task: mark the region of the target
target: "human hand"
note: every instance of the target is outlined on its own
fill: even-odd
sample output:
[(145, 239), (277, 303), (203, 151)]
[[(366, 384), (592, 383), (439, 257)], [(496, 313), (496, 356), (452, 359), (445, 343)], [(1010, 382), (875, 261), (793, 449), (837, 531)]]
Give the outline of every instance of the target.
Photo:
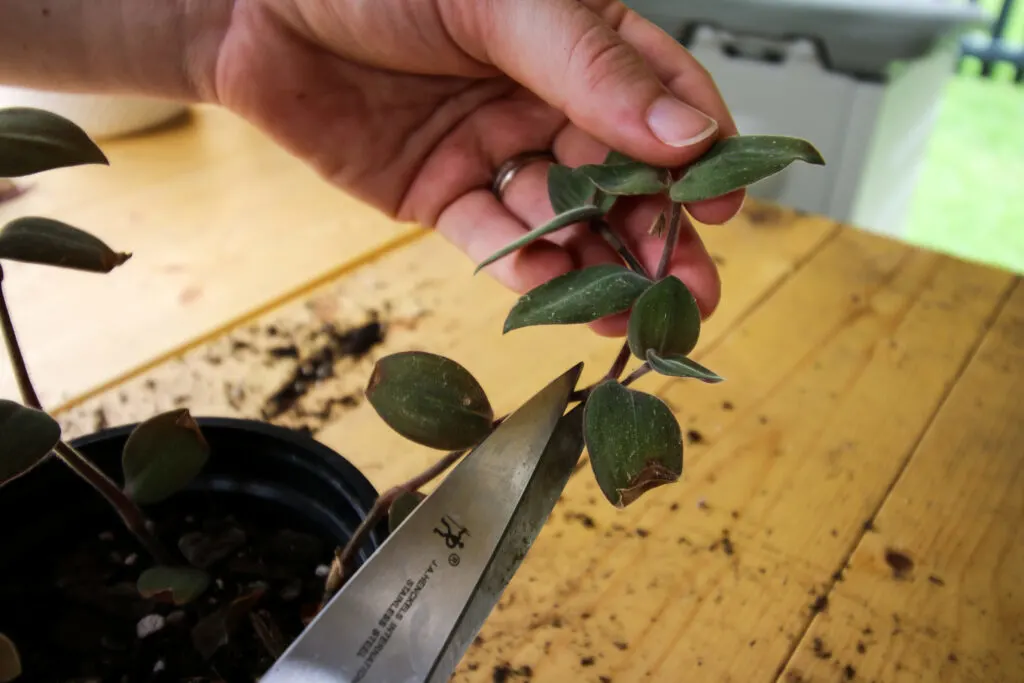
[[(499, 201), (490, 189), (497, 167), (522, 151), (550, 149), (567, 166), (602, 162), (610, 147), (645, 162), (670, 167), (684, 166), (704, 153), (717, 137), (737, 134), (735, 125), (709, 74), (674, 39), (615, 0), (377, 0), (368, 4), (345, 0), (238, 0), (221, 41), (210, 82), (215, 100), (254, 123), (332, 182), (397, 219), (434, 227), (477, 263), (554, 215), (547, 196), (546, 162), (530, 164), (517, 175)], [(556, 233), (489, 266), (487, 271), (519, 294), (573, 268), (620, 260), (615, 252), (582, 225)], [(716, 308), (721, 293), (717, 269), (692, 227), (685, 223), (670, 271), (688, 285), (706, 316)], [(664, 242), (647, 235), (651, 224), (664, 206), (664, 197), (620, 200), (610, 218), (613, 225), (652, 272)], [(686, 207), (698, 221), (722, 224), (738, 212), (744, 193), (740, 192)], [(625, 315), (592, 324), (599, 334), (623, 335)]]

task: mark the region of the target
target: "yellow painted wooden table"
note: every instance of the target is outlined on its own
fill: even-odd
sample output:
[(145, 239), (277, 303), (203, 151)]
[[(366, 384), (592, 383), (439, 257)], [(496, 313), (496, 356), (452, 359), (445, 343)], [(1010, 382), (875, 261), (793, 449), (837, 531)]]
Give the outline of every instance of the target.
[[(604, 503), (587, 467), (574, 475), (558, 507), (455, 677), (461, 681), (953, 682), (1024, 682), (1024, 288), (1012, 274), (923, 251), (816, 218), (753, 203), (729, 226), (700, 229), (724, 276), (723, 306), (707, 325), (695, 356), (729, 380), (713, 387), (647, 375), (638, 385), (670, 403), (687, 432), (684, 478), (676, 485), (657, 489), (623, 512)], [(360, 397), (375, 357), (416, 348), (446, 354), (468, 367), (486, 386), (499, 413), (514, 407), (576, 361), (586, 361), (583, 382), (600, 375), (620, 344), (577, 328), (534, 328), (502, 336), (501, 324), (513, 298), (438, 236), (391, 223), (325, 187), (247, 128), (218, 112), (202, 112), (186, 127), (111, 145), (112, 169), (68, 172), (0, 210), (0, 217), (38, 211), (74, 220), (136, 254), (129, 268), (104, 278), (65, 275), (44, 291), (41, 276), (8, 269), (17, 320), (42, 346), (29, 355), (51, 404), (71, 394), (59, 417), (72, 436), (186, 403), (197, 414), (253, 417), (307, 429), (360, 467), (379, 489), (401, 481), (437, 457), (393, 434)], [(331, 375), (293, 403), (279, 396), (298, 366), (331, 343), (324, 323), (341, 333), (376, 319), (383, 324), (383, 341), (361, 357), (336, 359)], [(58, 306), (56, 315), (39, 313), (43, 299)]]

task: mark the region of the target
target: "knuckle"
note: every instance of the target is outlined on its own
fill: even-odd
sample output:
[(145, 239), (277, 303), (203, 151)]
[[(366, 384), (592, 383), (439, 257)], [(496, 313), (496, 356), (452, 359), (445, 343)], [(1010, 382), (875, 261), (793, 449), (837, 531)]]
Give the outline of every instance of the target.
[(602, 90), (608, 83), (621, 83), (623, 79), (638, 78), (643, 76), (636, 53), (608, 26), (601, 24), (586, 29), (574, 43), (570, 55), (568, 67), (572, 80), (580, 84), (585, 91), (592, 92)]

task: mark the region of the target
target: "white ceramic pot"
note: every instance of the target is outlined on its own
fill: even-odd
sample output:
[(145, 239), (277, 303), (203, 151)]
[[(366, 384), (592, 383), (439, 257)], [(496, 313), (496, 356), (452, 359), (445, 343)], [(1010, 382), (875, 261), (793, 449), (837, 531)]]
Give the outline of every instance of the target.
[(94, 139), (98, 140), (120, 136), (145, 130), (163, 123), (181, 114), (187, 109), (187, 105), (179, 102), (142, 97), (117, 95), (48, 92), (0, 85), (0, 108), (15, 107), (32, 107), (46, 110), (65, 117), (81, 127)]

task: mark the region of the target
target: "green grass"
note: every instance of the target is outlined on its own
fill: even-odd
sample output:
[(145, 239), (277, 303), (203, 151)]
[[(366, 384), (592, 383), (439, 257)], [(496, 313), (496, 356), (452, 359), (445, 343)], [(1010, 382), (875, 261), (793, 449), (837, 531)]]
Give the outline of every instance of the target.
[[(948, 86), (916, 190), (905, 238), (910, 242), (973, 260), (1024, 273), (1024, 85), (1013, 84), (1012, 73), (1008, 68), (996, 68), (993, 79), (980, 79), (978, 65), (970, 63)], [(1019, 0), (1006, 37), (1024, 43), (1024, 5)], [(1002, 0), (985, 0), (984, 4), (995, 12)]]

